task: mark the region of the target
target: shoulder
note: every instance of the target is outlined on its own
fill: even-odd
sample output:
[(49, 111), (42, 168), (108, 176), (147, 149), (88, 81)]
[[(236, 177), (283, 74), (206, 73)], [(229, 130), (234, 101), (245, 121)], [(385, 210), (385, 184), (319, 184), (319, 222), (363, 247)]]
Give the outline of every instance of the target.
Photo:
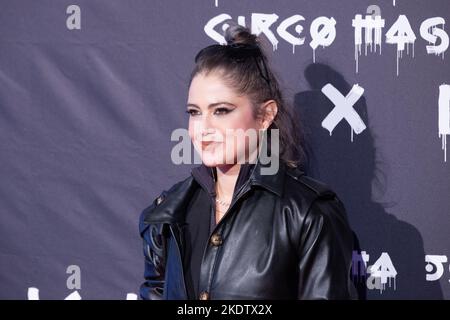
[(335, 191), (328, 185), (322, 181), (318, 180), (307, 175), (303, 171), (298, 168), (288, 168), (286, 170), (284, 194), (285, 201), (298, 208), (303, 218), (311, 222), (320, 223), (328, 222), (337, 220), (341, 220), (345, 223), (347, 219), (347, 213), (344, 205)]
[[(141, 234), (148, 224), (144, 221), (160, 213), (157, 211), (164, 211), (164, 210), (156, 210), (164, 205), (167, 209), (172, 209), (173, 205), (178, 204), (178, 199), (180, 195), (185, 195), (187, 190), (189, 190), (192, 184), (193, 180), (192, 176), (187, 177), (178, 181), (172, 185), (168, 188), (162, 190), (156, 197), (151, 200), (149, 205), (141, 211), (139, 222), (139, 229)], [(169, 218), (164, 216), (163, 218)], [(172, 210), (165, 210), (168, 211)]]
[(156, 198), (154, 198), (150, 206), (145, 209), (144, 210), (144, 211), (148, 211), (151, 207), (160, 205), (160, 204), (168, 198), (170, 198), (173, 194), (177, 194), (178, 193), (188, 186), (192, 180), (192, 176), (189, 176), (175, 183), (171, 186), (170, 187), (163, 190), (160, 193)]
[(311, 177), (305, 174), (305, 172), (298, 168), (286, 167), (285, 184), (284, 190), (287, 197), (288, 196), (303, 198), (311, 202), (318, 199), (333, 199), (337, 196), (330, 186), (325, 183), (321, 181)]
[(331, 187), (322, 181), (318, 180), (307, 175), (301, 169), (287, 167), (285, 177), (282, 205), (282, 212), (284, 216), (288, 217), (289, 227), (291, 231), (292, 239), (296, 239), (300, 240), (299, 245), (309, 247), (318, 240), (323, 243), (341, 243), (346, 249), (352, 241), (352, 232), (347, 219), (346, 209), (336, 193)]
[(153, 201), (156, 205), (160, 205), (162, 202), (171, 197), (175, 194), (177, 194), (181, 192), (187, 188), (191, 183), (193, 179), (191, 175), (187, 177), (178, 181), (168, 188), (164, 189)]

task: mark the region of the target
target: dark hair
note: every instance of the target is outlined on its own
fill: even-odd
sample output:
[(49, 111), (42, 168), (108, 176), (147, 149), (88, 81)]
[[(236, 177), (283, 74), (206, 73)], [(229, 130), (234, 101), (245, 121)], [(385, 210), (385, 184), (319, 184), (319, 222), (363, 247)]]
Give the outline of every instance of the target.
[(303, 164), (306, 157), (303, 145), (303, 136), (300, 125), (297, 124), (298, 118), (294, 119), (293, 114), (283, 96), (277, 78), (269, 64), (267, 57), (262, 46), (261, 38), (251, 33), (249, 29), (230, 21), (229, 26), (226, 30), (224, 35), (227, 45), (214, 45), (206, 47), (199, 52), (195, 59), (196, 64), (190, 76), (189, 86), (196, 75), (201, 73), (207, 75), (212, 71), (220, 73), (226, 83), (237, 92), (248, 96), (254, 107), (254, 114), (255, 118), (262, 115), (257, 106), (266, 101), (273, 99), (277, 103), (278, 111), (267, 133), (270, 140), (270, 129), (279, 129), (280, 147), (280, 157), (288, 166), (295, 167)]

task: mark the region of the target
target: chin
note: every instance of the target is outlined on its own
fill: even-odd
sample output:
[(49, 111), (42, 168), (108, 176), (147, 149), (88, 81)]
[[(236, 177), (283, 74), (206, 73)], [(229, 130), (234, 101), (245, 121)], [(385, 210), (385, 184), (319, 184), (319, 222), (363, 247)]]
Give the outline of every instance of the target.
[(214, 167), (221, 166), (229, 164), (235, 164), (236, 161), (232, 161), (228, 158), (228, 163), (226, 158), (225, 160), (222, 154), (209, 153), (205, 152), (202, 156), (201, 158), (204, 165), (208, 167)]
[(221, 160), (220, 162), (217, 157), (214, 153), (210, 153), (207, 152), (203, 153), (201, 158), (204, 165), (208, 167), (215, 167), (221, 164)]

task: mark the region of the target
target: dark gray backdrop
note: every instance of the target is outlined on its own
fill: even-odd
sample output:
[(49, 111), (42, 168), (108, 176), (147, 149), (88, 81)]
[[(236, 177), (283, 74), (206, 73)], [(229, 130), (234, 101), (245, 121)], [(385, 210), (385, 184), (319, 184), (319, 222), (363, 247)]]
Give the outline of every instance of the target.
[[(288, 100), (292, 101), (306, 130), (311, 150), (310, 174), (330, 184), (344, 201), (361, 246), (370, 256), (369, 264), (373, 264), (383, 252), (387, 253), (397, 271), (395, 287), (386, 285), (385, 290), (367, 288), (368, 298), (450, 298), (449, 263), (444, 263), (444, 272), (439, 281), (426, 281), (426, 271), (425, 255), (449, 256), (450, 160), (445, 162), (438, 131), (438, 107), (439, 85), (450, 82), (450, 64), (447, 58), (426, 53), (427, 42), (421, 38), (419, 28), (424, 20), (435, 16), (450, 20), (450, 3), (446, 0), (422, 1), (373, 1), (357, 0), (335, 1), (256, 1), (214, 0), (179, 1), (95, 0), (60, 1), (0, 0), (0, 299), (26, 299), (28, 287), (38, 288), (40, 299), (62, 299), (76, 290), (83, 299), (125, 299), (127, 293), (136, 293), (142, 280), (143, 260), (137, 226), (139, 214), (160, 192), (188, 175), (190, 165), (172, 165), (170, 133), (175, 129), (188, 126), (185, 108), (188, 78), (197, 50), (214, 42), (203, 30), (209, 19), (224, 13), (233, 17), (244, 16), (249, 25), (252, 13), (278, 14), (279, 18), (271, 29), (280, 42), (270, 57), (282, 80)], [(365, 88), (364, 95), (354, 107), (368, 127), (350, 141), (350, 127), (344, 119), (330, 135), (320, 124), (334, 106), (319, 90), (328, 82), (346, 95), (355, 83)], [(387, 24), (383, 31), (382, 54), (364, 53), (359, 57), (359, 73), (355, 72), (354, 34), (352, 20), (356, 14), (365, 15), (368, 5), (378, 5)], [(406, 15), (417, 38), (414, 58), (404, 53), (396, 76), (396, 47), (385, 42), (385, 33), (401, 14)], [(337, 34), (331, 46), (317, 49), (314, 64), (309, 29), (312, 21), (319, 16), (335, 17)], [(277, 35), (276, 27), (285, 19), (295, 14), (303, 15), (305, 44), (295, 48)], [(66, 9), (75, 3), (81, 10), (81, 29), (68, 30)], [(67, 267), (78, 265), (81, 271), (81, 287), (67, 286)]]

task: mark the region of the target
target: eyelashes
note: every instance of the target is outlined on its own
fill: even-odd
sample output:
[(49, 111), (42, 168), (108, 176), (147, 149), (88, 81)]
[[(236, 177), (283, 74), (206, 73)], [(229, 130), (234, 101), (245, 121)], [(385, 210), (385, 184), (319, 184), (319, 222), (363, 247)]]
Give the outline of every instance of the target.
[[(213, 114), (216, 115), (221, 116), (226, 115), (233, 111), (235, 109), (223, 108), (225, 107), (220, 107), (215, 109)], [(196, 109), (189, 109), (185, 112), (191, 116), (196, 116), (200, 115), (200, 111)]]
[(199, 112), (197, 110), (193, 109), (189, 109), (185, 111), (185, 112), (191, 116), (194, 116), (199, 114)]
[(215, 108), (214, 114), (219, 115), (225, 115), (231, 112), (232, 110), (233, 109), (223, 108), (217, 108), (216, 110)]

